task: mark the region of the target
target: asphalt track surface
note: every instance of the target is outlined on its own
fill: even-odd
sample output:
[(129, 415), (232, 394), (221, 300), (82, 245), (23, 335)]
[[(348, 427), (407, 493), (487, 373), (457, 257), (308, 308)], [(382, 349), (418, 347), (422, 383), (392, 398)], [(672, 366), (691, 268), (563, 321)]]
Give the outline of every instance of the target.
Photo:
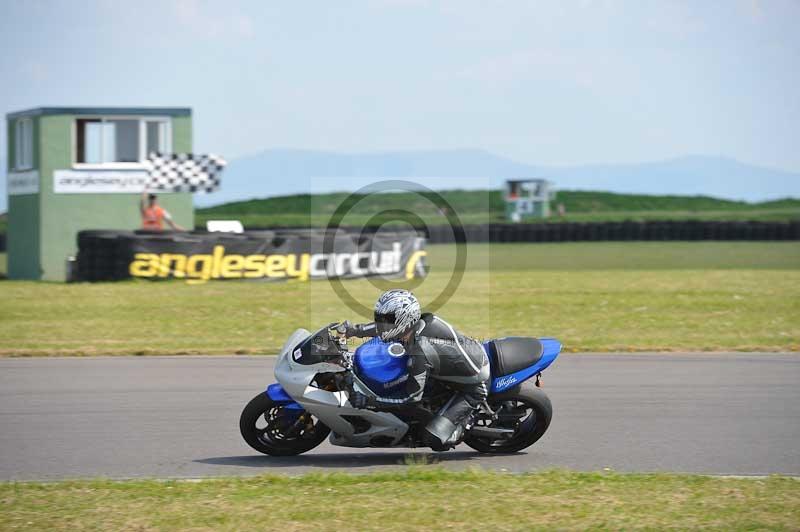
[[(269, 458), (250, 449), (238, 434), (238, 417), (245, 403), (272, 381), (273, 357), (151, 357), (0, 359), (0, 479), (49, 479), (87, 477), (195, 477), (332, 471), (354, 472), (405, 467), (409, 450), (349, 449), (324, 444), (308, 454), (289, 458)], [(554, 420), (542, 440), (524, 452), (503, 456), (481, 455), (463, 445), (445, 454), (415, 450), (416, 461), (427, 460), (454, 469), (476, 467), (519, 472), (557, 467), (577, 470), (666, 471), (745, 475), (800, 474), (800, 354), (563, 354), (544, 375), (544, 388), (554, 404)]]

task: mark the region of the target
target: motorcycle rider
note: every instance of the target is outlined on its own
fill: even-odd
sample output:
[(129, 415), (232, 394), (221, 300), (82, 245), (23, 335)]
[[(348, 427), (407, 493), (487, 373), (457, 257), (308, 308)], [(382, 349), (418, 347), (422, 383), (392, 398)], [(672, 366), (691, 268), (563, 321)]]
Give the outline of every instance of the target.
[(409, 378), (407, 382), (408, 402), (420, 401), (427, 376), (447, 383), (455, 392), (425, 428), (424, 436), (427, 444), (434, 450), (441, 451), (454, 447), (460, 442), (466, 425), (474, 413), (485, 401), (488, 395), (488, 382), (491, 374), (488, 357), (481, 343), (456, 331), (450, 324), (432, 313), (422, 313), (420, 303), (410, 291), (401, 289), (392, 289), (381, 294), (374, 307), (374, 322), (353, 325), (345, 321), (337, 327), (337, 331), (349, 337), (370, 337), (379, 336), (382, 340), (401, 343), (411, 358)]

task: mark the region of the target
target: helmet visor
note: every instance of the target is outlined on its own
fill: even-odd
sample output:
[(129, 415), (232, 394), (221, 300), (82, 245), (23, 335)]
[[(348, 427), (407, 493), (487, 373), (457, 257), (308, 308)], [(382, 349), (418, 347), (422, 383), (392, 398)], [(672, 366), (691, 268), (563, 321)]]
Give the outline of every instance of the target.
[(376, 312), (374, 315), (374, 320), (376, 325), (376, 329), (379, 336), (383, 337), (385, 333), (389, 332), (395, 328), (396, 321), (396, 317), (394, 312), (390, 313), (380, 313)]

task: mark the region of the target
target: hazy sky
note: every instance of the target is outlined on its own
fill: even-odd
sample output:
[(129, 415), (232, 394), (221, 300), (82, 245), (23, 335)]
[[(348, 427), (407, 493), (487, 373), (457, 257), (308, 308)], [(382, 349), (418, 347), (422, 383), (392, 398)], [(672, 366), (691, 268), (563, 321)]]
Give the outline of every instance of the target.
[(800, 172), (800, 1), (745, 0), (522, 2), (380, 0), (369, 2), (208, 2), (187, 0), (70, 2), (0, 0), (0, 110), (4, 112), (45, 105), (191, 106), (195, 114), (195, 151), (214, 151), (232, 158), (275, 146), (355, 152), (402, 149), (483, 148), (530, 164), (561, 164), (644, 161), (688, 154), (726, 155), (747, 162)]

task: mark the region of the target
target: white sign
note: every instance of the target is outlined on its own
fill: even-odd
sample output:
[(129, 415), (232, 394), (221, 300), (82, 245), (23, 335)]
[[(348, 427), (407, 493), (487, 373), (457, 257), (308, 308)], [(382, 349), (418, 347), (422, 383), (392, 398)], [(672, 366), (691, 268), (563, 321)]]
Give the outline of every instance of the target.
[(9, 172), (7, 178), (7, 191), (8, 195), (12, 195), (35, 194), (39, 192), (39, 173), (35, 170), (29, 170), (31, 171), (17, 172)]
[(149, 176), (147, 170), (56, 170), (53, 174), (53, 185), (55, 193), (141, 193), (145, 188), (149, 180)]

